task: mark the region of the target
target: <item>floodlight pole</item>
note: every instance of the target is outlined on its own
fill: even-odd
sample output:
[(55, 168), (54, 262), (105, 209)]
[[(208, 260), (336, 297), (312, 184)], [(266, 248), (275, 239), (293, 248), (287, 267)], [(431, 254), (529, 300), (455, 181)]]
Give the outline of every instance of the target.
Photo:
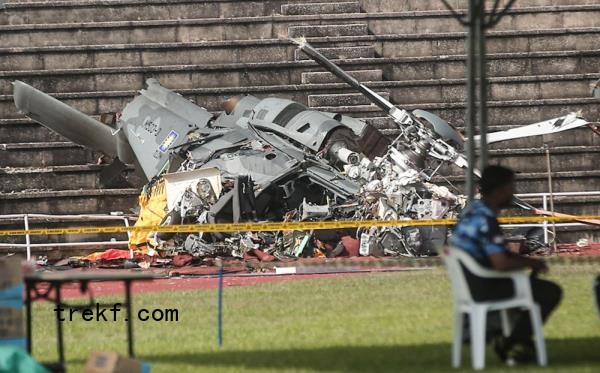
[[(488, 88), (487, 77), (486, 42), (485, 33), (487, 29), (492, 28), (498, 23), (512, 6), (516, 0), (508, 0), (504, 7), (500, 10), (500, 0), (494, 0), (493, 6), (486, 13), (485, 0), (469, 0), (466, 17), (454, 9), (447, 0), (440, 0), (459, 22), (467, 28), (467, 40), (466, 45), (467, 59), (466, 63), (467, 97), (465, 130), (467, 139), (466, 147), (468, 166), (468, 171), (466, 177), (466, 194), (469, 200), (473, 200), (475, 193), (475, 165), (482, 171), (488, 164), (488, 152), (487, 137), (488, 127), (487, 104), (487, 92)], [(479, 162), (477, 162), (475, 150), (476, 146), (474, 137), (476, 124), (479, 119)]]
[(467, 30), (467, 64), (466, 68), (467, 86), (466, 84), (467, 92), (466, 123), (465, 129), (467, 140), (467, 147), (466, 145), (467, 154), (468, 168), (466, 178), (466, 193), (469, 201), (473, 200), (475, 193), (475, 162), (476, 158), (475, 149), (475, 129), (477, 117), (476, 104), (476, 94), (477, 57), (475, 51), (478, 44), (475, 19), (476, 17), (476, 4), (477, 0), (469, 0)]
[(487, 135), (488, 131), (487, 104), (487, 94), (488, 84), (486, 76), (487, 69), (486, 46), (486, 40), (485, 7), (485, 1), (481, 0), (478, 5), (478, 9), (476, 9), (475, 32), (478, 43), (477, 49), (478, 55), (478, 65), (479, 87), (479, 131), (480, 135), (479, 154), (479, 169), (484, 170), (488, 163), (488, 152)]

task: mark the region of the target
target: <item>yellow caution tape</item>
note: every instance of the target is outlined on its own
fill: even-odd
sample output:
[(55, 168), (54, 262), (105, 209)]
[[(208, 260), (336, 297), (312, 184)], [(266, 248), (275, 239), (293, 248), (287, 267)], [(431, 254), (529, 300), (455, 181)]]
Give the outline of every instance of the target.
[[(379, 227), (441, 226), (446, 225), (452, 225), (456, 224), (456, 219), (407, 219), (405, 220), (364, 220), (297, 222), (263, 222), (204, 224), (172, 225), (162, 226), (157, 225), (140, 227), (132, 226), (128, 227), (124, 226), (88, 227), (43, 228), (24, 230), (0, 230), (0, 236), (46, 235), (110, 233), (144, 232), (187, 233), (197, 232), (218, 233), (245, 232), (269, 232), (299, 230), (322, 230)], [(499, 222), (505, 224), (516, 224), (550, 222), (568, 222), (592, 220), (600, 220), (600, 215), (578, 216), (557, 216), (553, 217), (536, 215), (537, 216), (499, 217)]]

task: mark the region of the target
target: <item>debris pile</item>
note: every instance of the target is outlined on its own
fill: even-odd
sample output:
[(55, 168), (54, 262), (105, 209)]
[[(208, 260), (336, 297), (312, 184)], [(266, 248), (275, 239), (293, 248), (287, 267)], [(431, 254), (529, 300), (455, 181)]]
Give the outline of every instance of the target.
[[(259, 100), (251, 96), (236, 99), (230, 112), (223, 114), (201, 130), (190, 132), (182, 144), (173, 149), (164, 170), (145, 187), (140, 200), (139, 226), (191, 224), (205, 224), (227, 222), (286, 222), (381, 219), (436, 219), (456, 216), (465, 203), (465, 198), (450, 191), (448, 187), (427, 183), (431, 175), (415, 170), (414, 163), (425, 166), (427, 158), (406, 145), (406, 133), (389, 143), (373, 134), (373, 129), (360, 121), (353, 131), (349, 126), (339, 125), (320, 138), (321, 145), (313, 149), (280, 133), (290, 124), (278, 131), (268, 130), (257, 118), (257, 107), (272, 99)], [(227, 256), (265, 261), (290, 257), (327, 257), (369, 255), (426, 256), (434, 254), (435, 241), (444, 243), (447, 233), (446, 227), (373, 227), (375, 228), (308, 231), (244, 232), (229, 234), (198, 232), (181, 234), (157, 232), (133, 235), (131, 243), (135, 248), (146, 247), (164, 257), (172, 257), (186, 252), (197, 258)], [(322, 113), (311, 111), (296, 103), (277, 99), (280, 107), (294, 106), (298, 118), (299, 108), (312, 117), (312, 122), (322, 126), (332, 120)], [(236, 118), (234, 125), (227, 121), (223, 117)], [(173, 167), (173, 161), (178, 166), (174, 172), (165, 172)], [(383, 150), (372, 146), (383, 142)], [(372, 139), (364, 142), (365, 133)]]
[[(99, 121), (20, 81), (13, 82), (15, 104), (22, 113), (78, 144), (102, 153), (114, 161), (102, 169), (100, 183), (105, 186), (121, 183), (124, 171), (131, 165), (148, 181), (140, 197), (140, 213), (136, 226), (254, 222), (289, 222), (379, 219), (434, 219), (455, 217), (465, 204), (465, 199), (452, 184), (439, 185), (429, 182), (445, 167), (459, 167), (476, 176), (478, 172), (463, 153), (465, 142), (463, 136), (447, 122), (432, 113), (418, 109), (410, 112), (396, 106), (344, 71), (303, 40), (298, 39), (299, 48), (322, 67), (362, 94), (397, 126), (400, 135), (392, 142), (368, 123), (345, 115), (312, 110), (297, 102), (280, 98), (235, 97), (223, 103), (224, 112), (216, 115), (149, 78), (141, 92), (119, 113), (106, 114)], [(221, 256), (267, 261), (289, 257), (329, 257), (362, 255), (425, 256), (434, 254), (434, 248), (445, 241), (448, 232), (445, 226), (426, 227), (398, 227), (299, 231), (219, 233), (202, 232), (174, 233), (134, 231), (130, 238), (130, 248), (152, 257), (175, 258), (181, 263)], [(532, 136), (557, 133), (585, 126), (596, 129), (596, 125), (580, 118), (578, 113), (571, 113), (558, 118), (487, 134), (487, 144)], [(518, 207), (531, 212), (554, 215), (515, 198)], [(533, 252), (543, 249), (535, 240), (535, 245), (521, 245), (515, 249)]]

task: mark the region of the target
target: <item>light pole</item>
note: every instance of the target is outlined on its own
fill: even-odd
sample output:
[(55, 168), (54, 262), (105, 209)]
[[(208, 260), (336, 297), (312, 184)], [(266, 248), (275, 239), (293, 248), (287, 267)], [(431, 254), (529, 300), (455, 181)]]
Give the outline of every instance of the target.
[(485, 0), (469, 0), (467, 13), (457, 11), (449, 4), (448, 0), (440, 0), (459, 22), (467, 28), (467, 40), (466, 44), (467, 58), (467, 69), (466, 73), (467, 87), (467, 101), (465, 130), (467, 139), (466, 150), (467, 150), (468, 170), (466, 177), (466, 193), (469, 200), (473, 200), (475, 193), (475, 181), (476, 157), (475, 150), (476, 146), (474, 138), (477, 120), (479, 120), (479, 158), (478, 167), (482, 170), (487, 165), (488, 159), (487, 132), (487, 93), (488, 85), (486, 75), (486, 30), (492, 28), (499, 22), (512, 6), (516, 0), (509, 0), (503, 7), (499, 6), (502, 0), (494, 0), (493, 6), (486, 11)]

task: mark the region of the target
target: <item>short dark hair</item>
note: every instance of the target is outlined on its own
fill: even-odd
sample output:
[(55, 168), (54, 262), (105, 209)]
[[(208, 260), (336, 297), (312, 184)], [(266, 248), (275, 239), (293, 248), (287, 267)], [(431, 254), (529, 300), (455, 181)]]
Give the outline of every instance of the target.
[(502, 187), (508, 184), (513, 182), (515, 178), (515, 173), (510, 169), (502, 166), (496, 165), (492, 165), (486, 167), (483, 171), (481, 177), (479, 181), (480, 190), (481, 194), (485, 195), (490, 193), (497, 189)]

